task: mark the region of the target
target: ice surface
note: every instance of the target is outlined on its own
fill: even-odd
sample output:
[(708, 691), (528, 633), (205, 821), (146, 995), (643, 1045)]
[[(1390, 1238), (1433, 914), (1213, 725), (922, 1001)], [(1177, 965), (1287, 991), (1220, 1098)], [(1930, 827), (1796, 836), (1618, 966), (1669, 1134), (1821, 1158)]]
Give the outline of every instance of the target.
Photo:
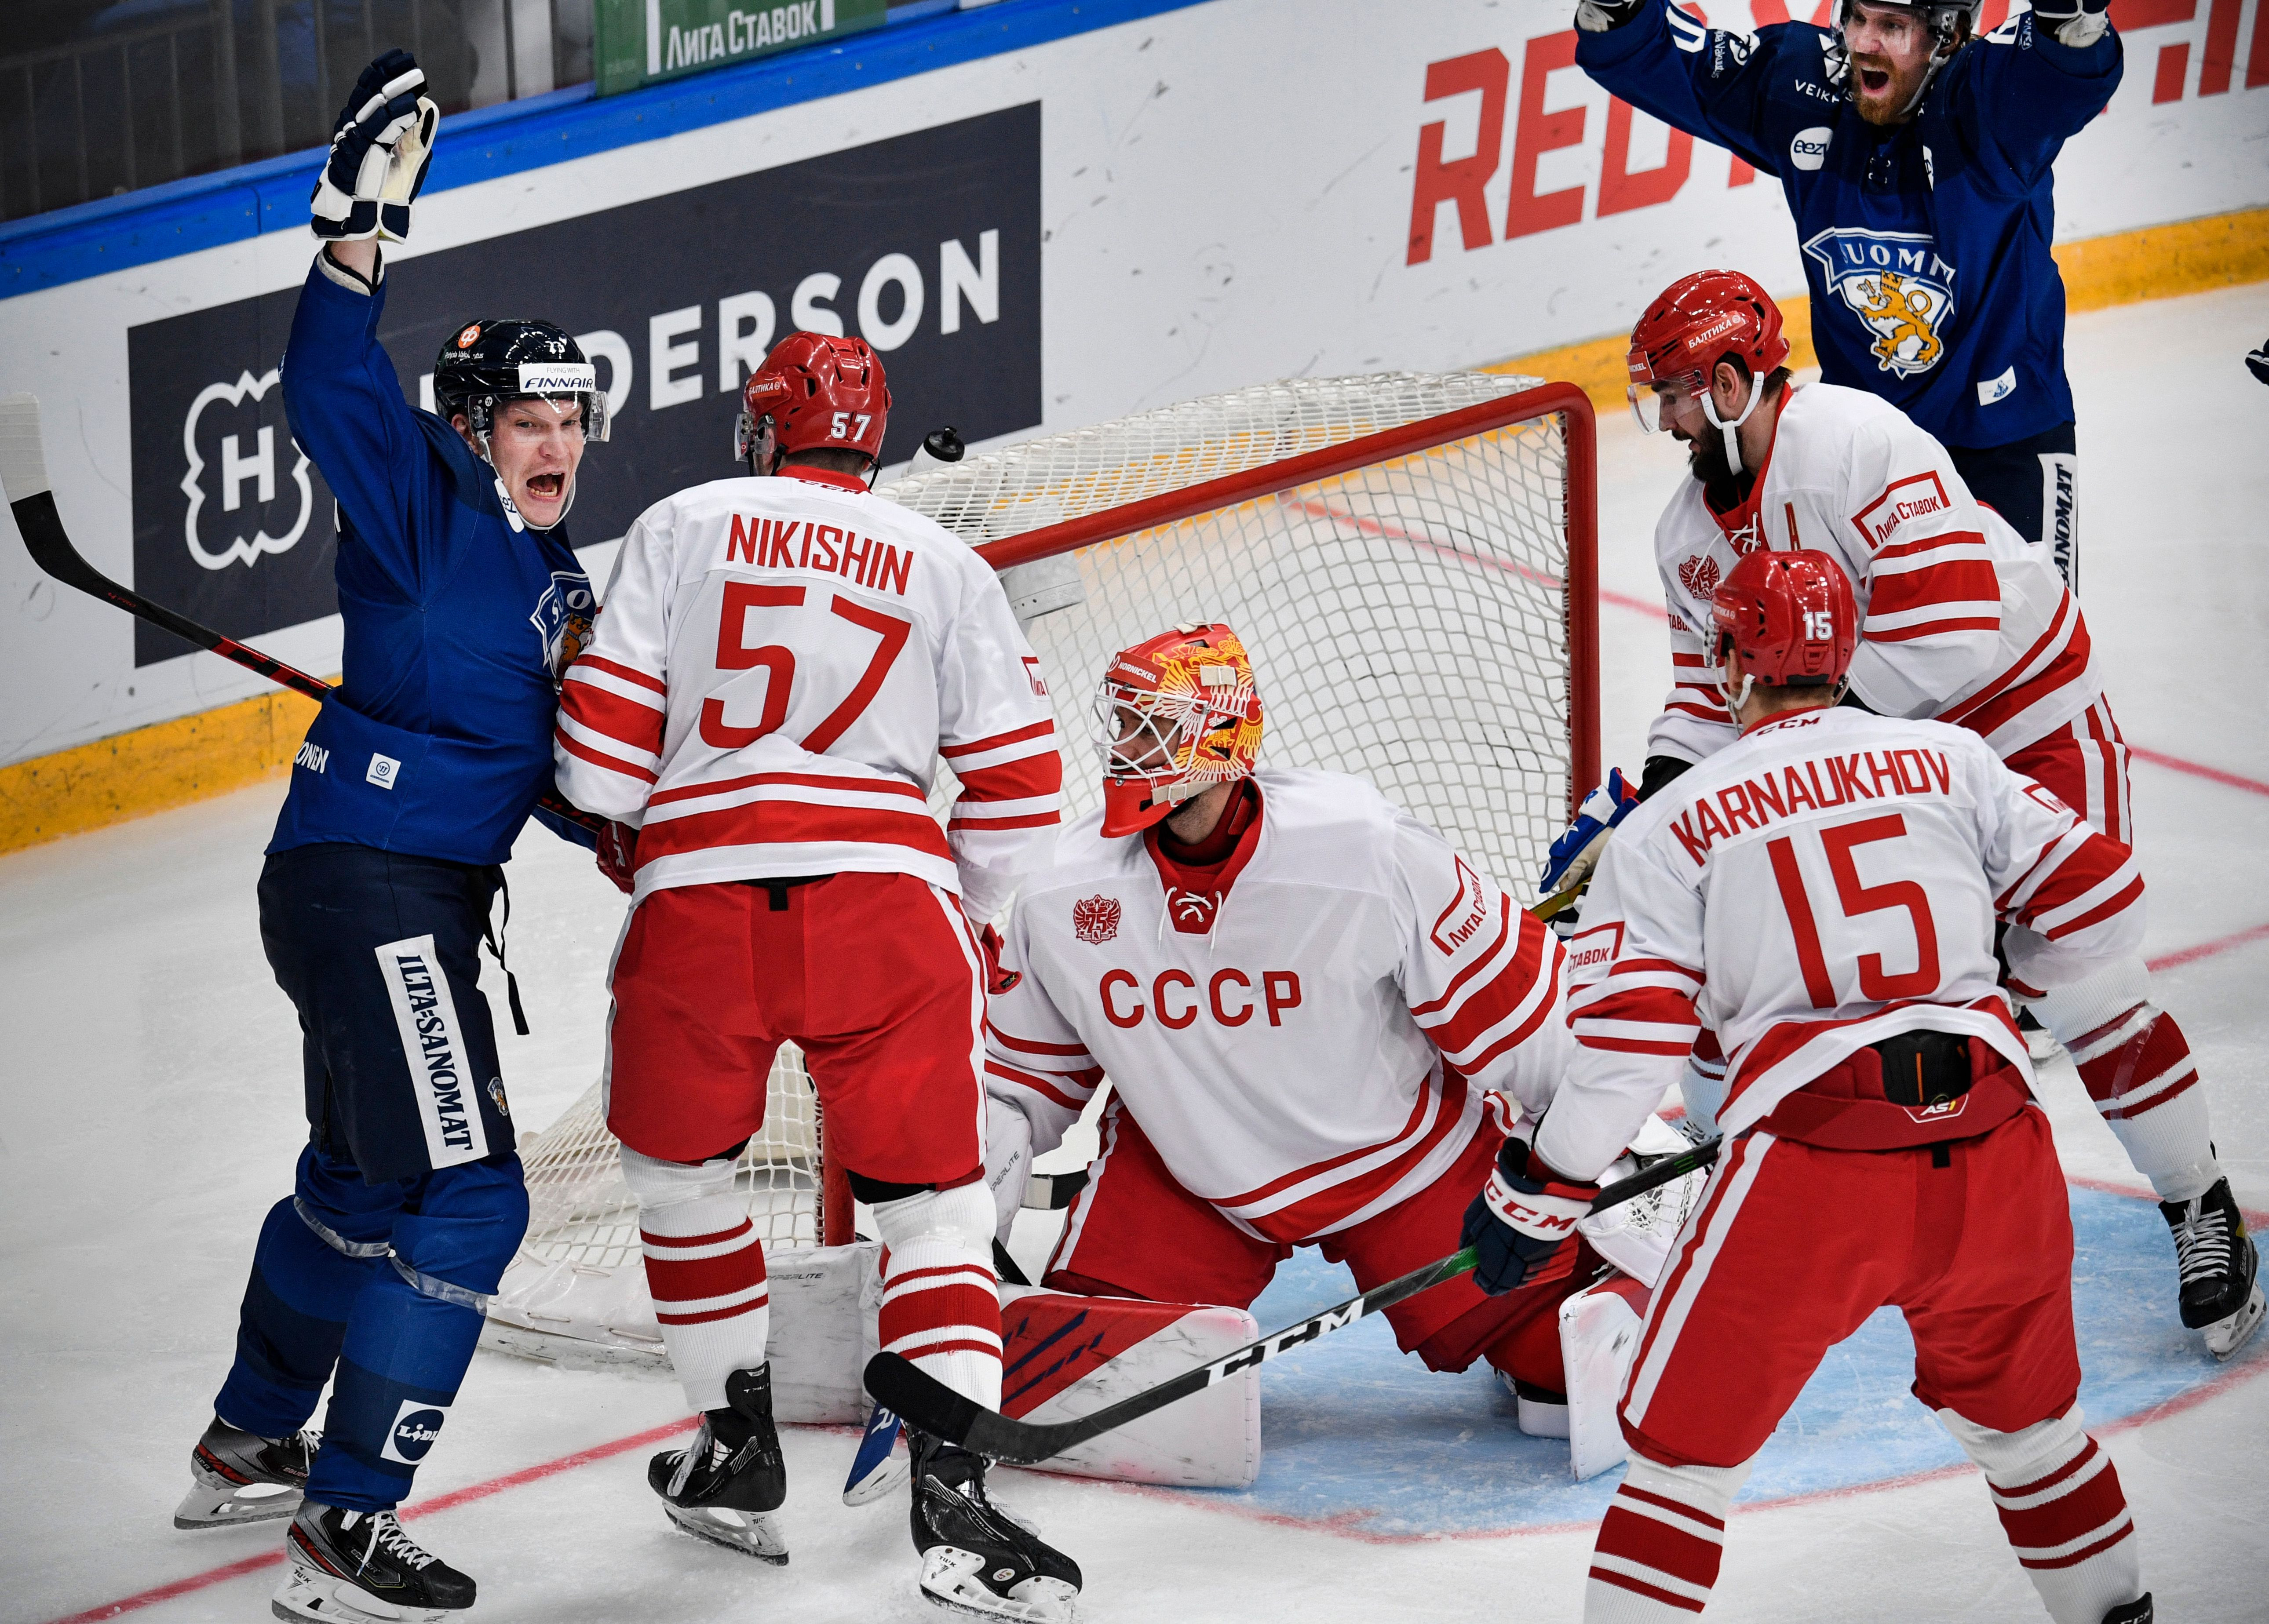
[[(53, 1620), (189, 1582), (137, 1617), (264, 1619), (273, 1567), (197, 1580), (277, 1551), (275, 1525), (193, 1534), (169, 1526), (192, 1444), (230, 1355), (236, 1304), (261, 1214), (284, 1192), (300, 1134), (295, 1021), (261, 957), (252, 890), (281, 786), (273, 786), (0, 860), (0, 1446), (17, 1480), (0, 1508), (0, 1620)], [(1564, 1447), (1520, 1437), (1489, 1376), (1430, 1377), (1373, 1325), (1341, 1334), (1265, 1373), (1263, 1476), (1246, 1494), (1174, 1493), (1002, 1472), (1002, 1492), (1085, 1568), (1087, 1620), (1577, 1620), (1593, 1520), (1614, 1480), (1567, 1481)], [(2081, 423), (2084, 597), (2117, 712), (2132, 745), (2251, 781), (2251, 789), (2144, 760), (2135, 804), (2153, 897), (2150, 952), (2165, 957), (2269, 924), (2269, 739), (2258, 700), (2269, 690), (2268, 398), (2239, 358), (2269, 328), (2269, 287), (2251, 287), (2076, 317), (2071, 343)], [(643, 1445), (545, 1473), (547, 1465), (672, 1424), (683, 1415), (674, 1381), (556, 1369), (484, 1355), (419, 1481), (420, 1502), (530, 1474), (435, 1510), (415, 1532), (482, 1581), (478, 1620), (938, 1620), (915, 1595), (901, 1509), (839, 1505), (850, 1430), (789, 1429), (791, 1566), (774, 1570), (669, 1532), (643, 1484)], [(1903, 1330), (1884, 1316), (1836, 1351), (1772, 1444), (1734, 1521), (1711, 1620), (1994, 1620), (2042, 1617), (1975, 1478), (1904, 1391)], [(2067, 1071), (2044, 1086), (2074, 1188), (2087, 1402), (2135, 1502), (2147, 1577), (2170, 1621), (2265, 1619), (2262, 1456), (2269, 1428), (2268, 1335), (2220, 1368), (2174, 1325), (2166, 1232)], [(514, 860), (513, 953), (536, 1035), (501, 1040), (514, 1111), (540, 1126), (594, 1075), (618, 898), (579, 853), (536, 830)], [(1667, 664), (1647, 538), (1678, 469), (1676, 450), (1602, 414), (1607, 758), (1636, 768)], [(2269, 936), (2163, 971), (2158, 990), (2198, 1046), (2225, 1165), (2247, 1207), (2269, 1208), (2269, 1020), (2261, 1005)], [(1345, 1276), (1303, 1254), (1256, 1310), (1275, 1324), (1342, 1294)]]

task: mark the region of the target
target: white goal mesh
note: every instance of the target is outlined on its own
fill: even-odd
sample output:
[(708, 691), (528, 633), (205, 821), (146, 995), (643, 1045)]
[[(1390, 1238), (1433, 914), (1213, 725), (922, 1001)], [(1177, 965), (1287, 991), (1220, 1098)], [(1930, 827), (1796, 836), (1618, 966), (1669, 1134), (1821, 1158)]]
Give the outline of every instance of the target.
[[(1056, 707), (1071, 817), (1100, 803), (1099, 768), (1090, 742), (1092, 692), (1112, 653), (1180, 621), (1225, 620), (1252, 653), (1267, 716), (1263, 760), (1358, 773), (1442, 830), (1479, 867), (1525, 895), (1549, 841), (1565, 823), (1571, 784), (1590, 785), (1596, 681), (1591, 664), (1590, 424), (1579, 394), (1521, 377), (1395, 374), (1271, 383), (1024, 443), (900, 479), (880, 492), (982, 547), (991, 563), (1055, 571), (1053, 597), (1082, 600), (1026, 625)], [(594, 1089), (524, 1151), (534, 1212), (523, 1253), (491, 1313), (502, 1324), (658, 1349), (638, 1259), (636, 1218)], [(847, 1237), (848, 1197), (822, 1226), (823, 1136), (802, 1059), (789, 1046), (774, 1070), (765, 1130), (742, 1156), (739, 1176), (760, 1233), (776, 1248)], [(942, 763), (931, 804), (942, 815), (958, 790)], [(603, 1304), (600, 1330), (581, 1302)]]

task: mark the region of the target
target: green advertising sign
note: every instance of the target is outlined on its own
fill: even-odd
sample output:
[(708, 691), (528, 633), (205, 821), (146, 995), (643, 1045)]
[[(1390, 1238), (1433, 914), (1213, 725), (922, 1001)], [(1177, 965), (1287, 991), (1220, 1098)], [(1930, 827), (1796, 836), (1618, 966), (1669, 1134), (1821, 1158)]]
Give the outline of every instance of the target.
[(749, 0), (595, 0), (596, 93), (605, 95), (856, 33), (880, 25), (886, 20), (887, 0), (792, 0), (789, 4), (766, 5)]

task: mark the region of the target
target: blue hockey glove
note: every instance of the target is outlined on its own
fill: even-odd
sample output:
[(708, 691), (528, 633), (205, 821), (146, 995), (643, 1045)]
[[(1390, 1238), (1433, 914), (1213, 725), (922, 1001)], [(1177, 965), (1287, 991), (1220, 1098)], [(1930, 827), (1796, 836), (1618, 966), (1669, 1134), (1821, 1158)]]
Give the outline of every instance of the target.
[(366, 69), (336, 123), (328, 159), (311, 196), (311, 229), (328, 240), (407, 240), (412, 203), (426, 176), (439, 119), (438, 107), (425, 95), (426, 79), (410, 54), (396, 48), (378, 58)]
[[(1611, 770), (1607, 781), (1585, 796), (1571, 827), (1551, 845), (1540, 880), (1540, 896), (1548, 897), (1584, 884), (1597, 864), (1608, 830), (1622, 821), (1638, 803), (1638, 794), (1617, 768)], [(1577, 916), (1572, 906), (1553, 917), (1556, 928), (1575, 924)]]
[(2108, 0), (2040, 0), (2032, 6), (2036, 28), (2048, 32), (2062, 44), (2071, 48), (2086, 48), (2096, 43), (2109, 28)]
[(1518, 1137), (1504, 1141), (1489, 1179), (1465, 1213), (1460, 1244), (1477, 1249), (1480, 1259), (1473, 1278), (1482, 1291), (1492, 1296), (1564, 1273), (1574, 1266), (1573, 1241), (1577, 1222), (1587, 1213), (1600, 1186), (1563, 1177), (1534, 1155), (1528, 1140)]

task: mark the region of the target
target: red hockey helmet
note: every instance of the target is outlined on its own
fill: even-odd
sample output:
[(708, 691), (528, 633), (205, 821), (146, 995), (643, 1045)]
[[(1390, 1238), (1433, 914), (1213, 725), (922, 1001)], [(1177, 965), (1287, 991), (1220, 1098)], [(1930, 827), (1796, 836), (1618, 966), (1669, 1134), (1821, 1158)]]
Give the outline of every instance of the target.
[(1096, 700), (1096, 742), (1105, 761), (1103, 835), (1113, 838), (1132, 834), (1168, 816), (1179, 803), (1216, 785), (1252, 775), (1263, 728), (1263, 712), (1248, 654), (1237, 634), (1225, 624), (1193, 623), (1146, 639), (1115, 656), (1105, 671)]
[(1858, 642), (1858, 610), (1850, 579), (1831, 557), (1817, 550), (1758, 551), (1741, 558), (1714, 594), (1713, 612), (1718, 657), (1721, 661), (1728, 646), (1740, 653), (1746, 676), (1764, 686), (1830, 686), (1845, 677)]
[[(1746, 365), (1753, 377), (1763, 377), (1785, 363), (1791, 351), (1778, 306), (1756, 282), (1736, 270), (1704, 270), (1679, 279), (1652, 301), (1632, 330), (1628, 357), (1628, 397), (1642, 427), (1651, 432), (1659, 427), (1655, 391), (1669, 388), (1709, 402), (1709, 379), (1718, 360), (1734, 358)], [(1750, 409), (1760, 396), (1753, 391)]]
[(746, 381), (735, 435), (735, 458), (745, 463), (760, 452), (833, 448), (856, 450), (879, 463), (891, 397), (879, 358), (865, 340), (799, 331), (780, 341)]

